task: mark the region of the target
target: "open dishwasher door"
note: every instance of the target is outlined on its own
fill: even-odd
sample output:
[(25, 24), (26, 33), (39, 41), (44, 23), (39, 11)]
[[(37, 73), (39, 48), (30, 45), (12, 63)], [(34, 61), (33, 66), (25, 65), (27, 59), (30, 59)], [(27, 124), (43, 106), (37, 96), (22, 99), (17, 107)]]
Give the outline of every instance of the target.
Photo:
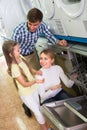
[(42, 110), (47, 119), (54, 125), (55, 129), (56, 130), (87, 130), (87, 122), (84, 121), (72, 111), (67, 107), (64, 105), (65, 102), (69, 100), (73, 100), (77, 102), (82, 101), (86, 100), (85, 99), (85, 96), (79, 96), (81, 97), (77, 97), (65, 100), (58, 101), (46, 104), (45, 103), (42, 107)]

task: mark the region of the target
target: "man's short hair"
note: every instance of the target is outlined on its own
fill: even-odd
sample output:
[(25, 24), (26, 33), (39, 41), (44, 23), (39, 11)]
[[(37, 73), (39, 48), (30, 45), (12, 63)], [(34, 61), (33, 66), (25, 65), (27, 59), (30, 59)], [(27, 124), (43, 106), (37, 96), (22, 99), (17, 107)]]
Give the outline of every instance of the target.
[(39, 21), (41, 22), (43, 18), (43, 14), (40, 10), (36, 8), (32, 8), (31, 11), (30, 9), (27, 15), (27, 19), (31, 22), (33, 23)]

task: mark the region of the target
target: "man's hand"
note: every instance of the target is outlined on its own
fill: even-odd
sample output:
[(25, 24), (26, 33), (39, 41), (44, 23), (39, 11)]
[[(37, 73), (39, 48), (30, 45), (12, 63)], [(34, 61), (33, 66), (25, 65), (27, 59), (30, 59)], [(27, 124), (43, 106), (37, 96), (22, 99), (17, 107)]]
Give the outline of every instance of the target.
[(58, 44), (62, 46), (67, 46), (67, 41), (65, 40), (60, 40)]

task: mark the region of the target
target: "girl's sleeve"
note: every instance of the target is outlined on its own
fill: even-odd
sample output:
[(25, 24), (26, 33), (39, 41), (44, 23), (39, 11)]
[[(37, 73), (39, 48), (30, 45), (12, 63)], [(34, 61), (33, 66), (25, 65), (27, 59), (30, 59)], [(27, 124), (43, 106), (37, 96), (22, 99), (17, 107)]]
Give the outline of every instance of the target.
[(64, 73), (63, 69), (59, 66), (58, 65), (59, 69), (58, 67), (59, 71), (58, 69), (59, 73), (59, 76), (62, 81), (65, 85), (65, 86), (69, 87), (69, 88), (73, 86), (74, 82), (73, 80), (69, 79), (65, 73)]
[(18, 64), (17, 66), (16, 64), (12, 66), (12, 77), (15, 78), (20, 76), (21, 74), (20, 70), (18, 66)]

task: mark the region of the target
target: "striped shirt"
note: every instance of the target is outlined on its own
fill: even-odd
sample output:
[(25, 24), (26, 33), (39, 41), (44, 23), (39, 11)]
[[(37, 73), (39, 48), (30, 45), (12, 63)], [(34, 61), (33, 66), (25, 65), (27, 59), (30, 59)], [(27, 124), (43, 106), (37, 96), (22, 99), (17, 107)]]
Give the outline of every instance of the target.
[(42, 22), (39, 26), (35, 32), (30, 32), (28, 26), (27, 27), (27, 22), (20, 24), (15, 28), (13, 32), (12, 39), (13, 40), (19, 43), (19, 45), (21, 49), (21, 54), (23, 55), (27, 55), (34, 51), (35, 45), (36, 44), (38, 39), (41, 35), (41, 34), (45, 34), (44, 35), (52, 44), (56, 44), (57, 42), (57, 40), (54, 36), (49, 30), (46, 24)]

